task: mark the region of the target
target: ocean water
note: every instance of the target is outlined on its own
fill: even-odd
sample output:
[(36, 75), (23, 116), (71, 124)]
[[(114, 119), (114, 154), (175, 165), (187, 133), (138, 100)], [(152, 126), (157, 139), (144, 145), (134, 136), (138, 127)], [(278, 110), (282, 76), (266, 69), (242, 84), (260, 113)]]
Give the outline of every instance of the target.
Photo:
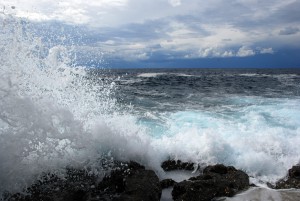
[(125, 103), (125, 105), (131, 104), (132, 109), (130, 113), (137, 117), (136, 123), (145, 129), (145, 133), (151, 137), (151, 145), (161, 153), (178, 159), (192, 161), (201, 165), (220, 163), (235, 166), (246, 171), (254, 180), (272, 183), (285, 175), (288, 168), (299, 163), (299, 150), (300, 106), (299, 102), (300, 88), (300, 69), (144, 69), (140, 69), (111, 71), (113, 75), (119, 76), (117, 83), (117, 102)]
[(161, 178), (164, 174), (160, 166), (162, 161), (171, 158), (194, 162), (203, 167), (210, 164), (221, 163), (234, 166), (247, 172), (255, 184), (263, 186), (268, 182), (273, 183), (286, 175), (288, 169), (299, 163), (300, 141), (300, 69), (131, 69), (113, 70), (80, 66), (76, 62), (75, 45), (70, 44), (50, 45), (40, 37), (35, 35), (30, 24), (9, 15), (0, 14), (0, 21), (0, 182), (0, 192), (8, 191), (15, 192), (31, 184), (42, 172), (49, 171), (63, 172), (66, 166), (81, 167), (100, 175), (106, 171), (102, 161), (117, 160), (134, 160), (156, 171)]

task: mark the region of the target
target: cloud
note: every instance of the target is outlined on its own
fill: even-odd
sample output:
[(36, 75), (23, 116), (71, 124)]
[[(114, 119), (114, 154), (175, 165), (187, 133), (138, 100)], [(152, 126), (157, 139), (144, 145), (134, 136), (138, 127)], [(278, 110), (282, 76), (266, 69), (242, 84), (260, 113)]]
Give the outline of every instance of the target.
[(273, 54), (274, 52), (275, 51), (271, 48), (264, 48), (260, 50), (260, 53), (263, 54)]
[(299, 28), (295, 27), (287, 27), (285, 28), (281, 30), (280, 29), (279, 35), (292, 35), (298, 33), (300, 31)]
[(259, 47), (255, 48), (256, 50), (246, 46), (241, 46), (241, 47), (237, 49), (235, 48), (230, 49), (225, 47), (216, 47), (202, 48), (198, 50), (199, 51), (195, 53), (195, 52), (188, 54), (184, 55), (184, 58), (217, 58), (236, 57), (246, 57), (253, 56), (257, 54), (273, 54), (274, 52), (272, 48), (261, 48)]
[(182, 5), (181, 4), (181, 0), (169, 0), (169, 3), (174, 7)]
[(285, 1), (281, 1), (280, 4), (279, 2), (277, 7), (275, 7), (274, 13), (272, 17), (275, 18), (272, 20), (277, 20), (277, 24), (278, 23), (299, 24), (300, 14), (299, 10), (300, 6), (300, 1), (298, 0), (287, 0)]
[[(298, 11), (300, 1), (292, 0), (266, 0), (259, 2), (252, 0), (212, 0), (208, 1), (188, 0), (94, 0), (87, 1), (81, 0), (62, 0), (58, 1), (42, 0), (33, 0), (29, 1), (21, 0), (0, 0), (0, 5), (16, 6), (13, 12), (19, 17), (23, 17), (42, 25), (39, 31), (50, 37), (50, 34), (59, 34), (61, 28), (57, 24), (66, 29), (62, 34), (72, 35), (77, 41), (81, 40), (77, 48), (83, 50), (101, 52), (107, 57), (131, 60), (146, 60), (156, 58), (180, 58), (245, 57), (260, 54), (273, 54), (275, 49), (300, 48), (299, 26), (300, 22), (300, 15)], [(76, 31), (69, 27), (76, 27)], [(6, 12), (10, 12), (7, 8)], [(69, 29), (70, 33), (66, 33)]]
[(227, 57), (231, 57), (236, 56), (236, 55), (233, 50), (224, 50), (220, 48), (216, 47), (215, 48), (211, 47), (208, 48), (200, 49), (198, 53), (200, 53), (192, 58), (210, 58)]
[(251, 49), (249, 47), (243, 46), (240, 48), (239, 49), (236, 55), (239, 57), (243, 57), (256, 55), (255, 54), (255, 52)]
[(5, 0), (2, 2), (0, 4), (7, 5), (12, 5), (16, 7), (15, 12), (18, 17), (26, 18), (33, 21), (56, 20), (72, 24), (89, 24), (94, 22), (95, 17), (99, 19), (109, 11), (113, 10), (115, 11), (119, 10), (123, 8), (128, 4), (128, 0), (91, 0), (87, 1), (81, 0), (71, 0), (51, 1), (46, 0), (42, 1), (36, 0), (26, 1), (22, 2), (22, 0)]

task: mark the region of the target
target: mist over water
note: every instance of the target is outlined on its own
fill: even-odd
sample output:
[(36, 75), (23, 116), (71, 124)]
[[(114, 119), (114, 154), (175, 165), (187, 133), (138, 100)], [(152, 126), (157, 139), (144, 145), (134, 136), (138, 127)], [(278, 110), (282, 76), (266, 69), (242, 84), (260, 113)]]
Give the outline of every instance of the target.
[(78, 166), (100, 174), (104, 171), (101, 165), (103, 159), (134, 160), (154, 169), (161, 176), (160, 163), (169, 157), (198, 163), (202, 166), (218, 163), (235, 166), (244, 170), (258, 182), (273, 182), (285, 175), (288, 168), (299, 162), (300, 142), (300, 72), (296, 70), (225, 70), (185, 69), (169, 70), (165, 69), (139, 70), (125, 70), (113, 71), (94, 69), (76, 64), (75, 45), (50, 45), (34, 34), (30, 24), (9, 15), (0, 14), (0, 136), (0, 192), (5, 190), (17, 191), (28, 185), (43, 172), (56, 171), (63, 174), (65, 166)]

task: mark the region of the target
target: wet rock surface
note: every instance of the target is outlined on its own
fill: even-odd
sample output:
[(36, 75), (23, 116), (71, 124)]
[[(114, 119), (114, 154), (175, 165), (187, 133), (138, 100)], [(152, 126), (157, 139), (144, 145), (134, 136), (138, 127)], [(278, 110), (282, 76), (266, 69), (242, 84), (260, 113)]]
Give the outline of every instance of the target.
[(52, 173), (46, 173), (32, 185), (28, 188), (22, 193), (19, 193), (11, 195), (7, 195), (7, 200), (12, 201), (14, 200), (19, 201), (39, 201), (37, 200), (50, 201), (54, 200), (57, 201), (72, 201), (70, 200), (76, 201), (87, 200), (96, 184), (97, 178), (92, 175), (88, 175), (85, 170), (80, 170), (68, 168), (66, 172), (66, 177), (64, 178), (58, 176)]
[(94, 201), (98, 200), (105, 201), (111, 200), (116, 201), (138, 201), (142, 200), (147, 201), (151, 201), (160, 200), (161, 190), (159, 179), (153, 170), (145, 170), (145, 167), (135, 162), (129, 162), (127, 163), (119, 163), (116, 168), (112, 171), (110, 175), (104, 177), (102, 181), (99, 183), (97, 176), (87, 174), (87, 172), (83, 170), (72, 169), (68, 169), (65, 177), (61, 178), (51, 173), (46, 174), (34, 184), (25, 190), (23, 194), (19, 193), (11, 195), (5, 195), (5, 200), (14, 201)]
[[(86, 170), (71, 168), (66, 168), (66, 173), (64, 177), (59, 176), (53, 173), (46, 173), (39, 178), (34, 184), (27, 188), (21, 193), (12, 194), (4, 193), (4, 200), (13, 201), (96, 201), (100, 200), (107, 201), (151, 201), (160, 200), (162, 190), (173, 186), (172, 196), (175, 201), (208, 201), (217, 197), (221, 197), (225, 196), (230, 197), (249, 187), (249, 178), (246, 173), (231, 166), (226, 166), (219, 164), (207, 167), (203, 169), (203, 174), (178, 183), (171, 179), (164, 179), (161, 182), (153, 170), (146, 170), (144, 166), (132, 161), (128, 162), (121, 162), (117, 161), (113, 167), (111, 172), (102, 179), (92, 174), (88, 174)], [(273, 188), (280, 189), (300, 188), (300, 167), (298, 164), (290, 169), (286, 178), (279, 180)], [(194, 164), (186, 163), (179, 161), (168, 161), (163, 164), (167, 165), (167, 170), (194, 170)]]
[(287, 177), (278, 181), (276, 184), (275, 188), (278, 189), (286, 189), (295, 188), (300, 189), (300, 165), (296, 165), (298, 166), (294, 166), (290, 169), (289, 169)]
[(194, 167), (194, 163), (187, 162), (183, 162), (180, 160), (166, 160), (168, 161), (164, 161), (161, 166), (162, 167), (164, 171), (181, 170), (191, 170), (191, 171), (195, 169)]
[(156, 175), (153, 170), (137, 170), (132, 174), (128, 176), (125, 180), (125, 188), (123, 193), (121, 193), (120, 197), (113, 200), (124, 201), (126, 200), (131, 201), (149, 201), (160, 200), (161, 194), (161, 189), (158, 177)]
[(168, 188), (173, 186), (178, 182), (176, 182), (172, 179), (165, 179), (161, 181), (160, 184), (161, 188), (163, 189)]
[(249, 178), (247, 174), (240, 170), (238, 170), (231, 166), (227, 167), (218, 163), (217, 165), (207, 167), (203, 170), (203, 174), (197, 177), (193, 177), (188, 180), (183, 181), (179, 183), (175, 184), (172, 193), (173, 199), (177, 201), (209, 201), (216, 197), (226, 196), (230, 197), (234, 195), (238, 192), (249, 187)]

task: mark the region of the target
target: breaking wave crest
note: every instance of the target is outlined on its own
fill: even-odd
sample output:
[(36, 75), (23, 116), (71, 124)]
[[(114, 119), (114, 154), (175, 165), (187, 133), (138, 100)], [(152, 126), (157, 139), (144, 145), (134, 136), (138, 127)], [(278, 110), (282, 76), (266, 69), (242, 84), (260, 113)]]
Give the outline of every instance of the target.
[(0, 190), (16, 191), (29, 184), (34, 177), (45, 171), (62, 169), (68, 165), (85, 167), (90, 166), (96, 167), (93, 171), (101, 171), (100, 158), (112, 155), (125, 158), (131, 155), (141, 155), (142, 153), (134, 149), (126, 150), (130, 147), (140, 150), (143, 139), (136, 136), (141, 133), (139, 128), (135, 123), (133, 116), (122, 114), (113, 96), (115, 87), (114, 81), (109, 79), (102, 79), (92, 76), (84, 66), (77, 66), (73, 58), (72, 46), (57, 45), (52, 47), (43, 43), (42, 39), (33, 35), (29, 24), (12, 16), (0, 14), (1, 23), (0, 40), (1, 53), (0, 58), (0, 159)]

